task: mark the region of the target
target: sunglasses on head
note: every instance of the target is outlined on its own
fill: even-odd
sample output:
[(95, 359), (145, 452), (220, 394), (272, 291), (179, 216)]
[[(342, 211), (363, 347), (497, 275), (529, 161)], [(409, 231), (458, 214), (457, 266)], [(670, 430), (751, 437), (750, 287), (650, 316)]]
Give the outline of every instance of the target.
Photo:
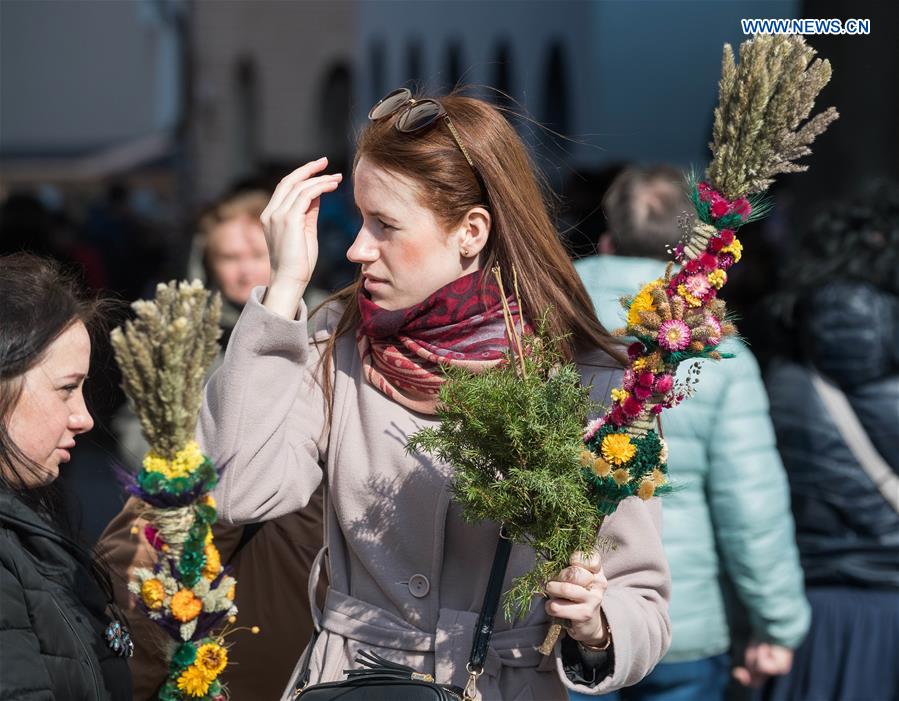
[(482, 193), (487, 193), (482, 177), (445, 109), (438, 100), (430, 98), (416, 100), (408, 88), (400, 88), (389, 93), (375, 104), (369, 112), (368, 117), (370, 121), (377, 121), (398, 113), (394, 125), (397, 130), (403, 133), (412, 133), (431, 126), (442, 119), (467, 162), (472, 169), (481, 188)]

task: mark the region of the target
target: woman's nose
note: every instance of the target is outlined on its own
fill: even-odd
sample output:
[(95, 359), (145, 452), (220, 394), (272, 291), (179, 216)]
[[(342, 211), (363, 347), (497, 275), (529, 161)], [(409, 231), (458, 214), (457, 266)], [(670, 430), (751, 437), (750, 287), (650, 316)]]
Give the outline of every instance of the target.
[(69, 416), (69, 429), (74, 433), (79, 434), (89, 432), (94, 426), (94, 421), (86, 406), (82, 400), (82, 405), (77, 412)]
[(353, 243), (347, 251), (346, 257), (352, 262), (357, 264), (370, 263), (377, 259), (378, 255), (377, 248), (372, 237), (363, 226), (358, 233)]

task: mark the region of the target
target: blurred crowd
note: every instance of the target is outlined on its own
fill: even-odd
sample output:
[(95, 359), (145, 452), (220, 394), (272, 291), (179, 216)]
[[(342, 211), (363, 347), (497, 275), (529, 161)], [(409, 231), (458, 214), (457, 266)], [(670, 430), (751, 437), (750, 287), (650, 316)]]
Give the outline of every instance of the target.
[[(743, 229), (745, 252), (723, 294), (738, 320), (742, 338), (727, 343), (735, 358), (703, 367), (697, 396), (664, 416), (671, 473), (680, 488), (665, 501), (664, 541), (672, 572), (673, 648), (652, 674), (636, 686), (617, 693), (621, 699), (765, 698), (890, 699), (899, 694), (895, 661), (883, 656), (899, 648), (899, 333), (899, 184), (879, 180), (820, 210), (810, 222), (798, 226), (790, 220), (790, 194), (773, 191), (773, 214)], [(119, 303), (109, 323), (127, 319), (129, 301), (152, 296), (157, 282), (175, 278), (200, 279), (223, 295), (222, 348), (253, 288), (268, 281), (269, 261), (260, 217), (275, 182), (259, 177), (236, 184), (182, 224), (159, 216), (123, 183), (113, 183), (98, 197), (74, 209), (58, 191), (48, 188), (10, 192), (0, 206), (0, 255), (25, 250), (55, 258), (77, 273), (85, 285)], [(690, 207), (672, 167), (641, 168), (618, 164), (597, 172), (575, 174), (565, 186), (559, 227), (605, 327), (623, 326), (617, 299), (662, 273), (681, 232), (678, 221)], [(81, 539), (94, 544), (125, 501), (113, 478), (113, 465), (137, 469), (145, 450), (136, 420), (125, 401), (109, 348), (99, 344), (91, 365), (88, 399), (97, 425), (62, 474), (70, 507), (81, 512)], [(320, 261), (306, 301), (311, 307), (351, 279), (355, 271), (343, 255), (359, 228), (349, 186), (323, 200), (319, 224)]]

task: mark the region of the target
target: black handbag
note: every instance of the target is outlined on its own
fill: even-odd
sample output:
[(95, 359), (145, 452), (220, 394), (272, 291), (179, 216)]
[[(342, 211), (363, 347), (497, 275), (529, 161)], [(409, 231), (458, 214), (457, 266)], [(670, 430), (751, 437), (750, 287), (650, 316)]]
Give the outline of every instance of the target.
[(448, 701), (473, 701), (477, 694), (477, 679), (481, 675), (494, 627), (494, 621), (511, 550), (511, 542), (501, 533), (496, 549), (486, 593), (479, 616), (467, 669), (469, 676), (465, 689), (453, 685), (437, 683), (430, 674), (419, 673), (410, 667), (393, 662), (370, 651), (363, 651), (355, 658), (360, 669), (346, 670), (347, 678), (342, 681), (309, 685), (311, 654), (318, 631), (314, 632), (300, 671), (294, 681), (292, 698), (304, 701), (329, 701), (338, 699), (342, 701)]

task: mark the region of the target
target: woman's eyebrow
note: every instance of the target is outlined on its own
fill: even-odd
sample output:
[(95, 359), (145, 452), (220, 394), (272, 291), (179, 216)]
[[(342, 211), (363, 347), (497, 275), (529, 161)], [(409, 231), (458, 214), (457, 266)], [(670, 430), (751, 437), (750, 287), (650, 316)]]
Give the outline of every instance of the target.
[(77, 372), (73, 372), (75, 373), (70, 373), (65, 375), (58, 378), (61, 381), (72, 379), (80, 382), (87, 376), (83, 373)]
[[(373, 217), (391, 221), (395, 223), (398, 220), (390, 215), (383, 212), (377, 210), (369, 211), (369, 215)], [(357, 204), (356, 209), (361, 215), (362, 211)]]

